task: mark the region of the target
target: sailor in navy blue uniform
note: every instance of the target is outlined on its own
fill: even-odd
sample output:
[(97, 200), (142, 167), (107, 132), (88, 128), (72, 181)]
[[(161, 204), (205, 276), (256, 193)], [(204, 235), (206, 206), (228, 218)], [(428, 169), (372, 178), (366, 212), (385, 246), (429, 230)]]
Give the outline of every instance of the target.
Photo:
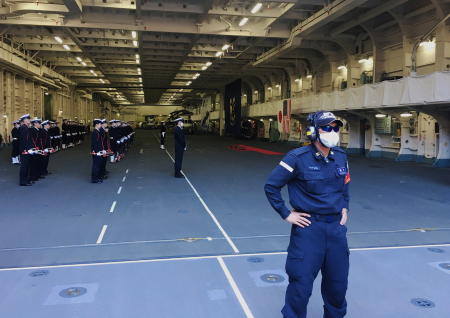
[[(345, 225), (349, 206), (349, 188), (350, 177), (346, 154), (341, 148), (336, 147), (339, 141), (339, 128), (343, 125), (331, 112), (317, 112), (308, 117), (309, 125), (307, 135), (313, 144), (289, 152), (272, 172), (265, 186), (266, 195), (272, 207), (279, 213), (282, 218), (292, 225), (286, 265), (286, 271), (289, 277), (289, 284), (287, 288), (284, 307), (282, 311), (284, 318), (305, 318), (307, 314), (307, 305), (312, 292), (313, 283), (320, 269), (322, 276), (321, 290), (324, 302), (324, 318), (340, 318), (346, 315), (346, 296), (349, 267), (349, 252), (346, 235), (347, 229)], [(281, 195), (281, 190), (287, 184), (290, 202), (293, 209), (288, 209)]]
[(20, 164), (19, 158), (20, 154), (19, 143), (19, 135), (20, 121), (18, 120), (13, 122), (14, 127), (13, 128), (11, 132), (12, 142), (12, 151), (11, 156), (12, 160), (12, 164), (16, 165)]
[(31, 186), (32, 184), (30, 176), (30, 158), (33, 152), (32, 147), (30, 128), (30, 116), (31, 115), (27, 114), (20, 117), (19, 138), (20, 163), (20, 186)]
[(166, 128), (165, 122), (163, 121), (160, 126), (160, 149), (164, 150), (165, 148), (165, 142)]
[(91, 183), (103, 183), (103, 157), (106, 152), (104, 148), (104, 144), (103, 142), (101, 129), (102, 121), (101, 119), (94, 119), (93, 124), (94, 128), (91, 137), (91, 154), (93, 159), (91, 177)]
[(183, 129), (184, 122), (183, 118), (178, 118), (175, 120), (176, 124), (174, 133), (175, 145), (175, 162), (174, 166), (175, 170), (175, 177), (178, 178), (183, 178), (183, 176), (181, 172), (184, 152), (186, 150), (186, 146), (185, 135)]

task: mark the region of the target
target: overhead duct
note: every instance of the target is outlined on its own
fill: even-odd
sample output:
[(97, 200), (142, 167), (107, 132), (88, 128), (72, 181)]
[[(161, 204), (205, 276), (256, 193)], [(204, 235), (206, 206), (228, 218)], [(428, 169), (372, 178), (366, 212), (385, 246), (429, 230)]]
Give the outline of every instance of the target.
[(336, 0), (296, 26), (296, 27), (292, 29), (289, 38), (282, 44), (268, 51), (257, 57), (256, 61), (252, 63), (252, 66), (257, 66), (263, 63), (265, 63), (282, 54), (284, 54), (288, 51), (297, 47), (301, 44), (302, 39), (326, 24), (338, 18), (368, 1), (369, 0)]
[(67, 14), (70, 10), (64, 5), (53, 4), (49, 4), (34, 2), (36, 3), (16, 3), (9, 6), (0, 8), (0, 16), (15, 16), (22, 15), (30, 13), (35, 13), (58, 14)]
[(62, 87), (55, 84), (55, 82), (49, 79), (47, 79), (37, 76), (32, 76), (32, 79), (47, 85), (52, 87), (53, 88), (57, 89), (61, 89)]

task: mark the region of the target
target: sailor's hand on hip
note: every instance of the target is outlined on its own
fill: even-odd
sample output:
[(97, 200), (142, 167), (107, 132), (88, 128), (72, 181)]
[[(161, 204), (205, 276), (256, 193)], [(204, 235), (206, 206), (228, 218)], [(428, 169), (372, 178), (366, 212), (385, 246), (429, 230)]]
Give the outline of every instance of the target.
[(347, 223), (348, 217), (348, 213), (347, 215), (348, 210), (345, 208), (343, 208), (342, 211), (342, 217), (340, 223), (341, 225), (345, 225)]
[(312, 223), (311, 222), (308, 218), (309, 218), (312, 216), (306, 213), (292, 211), (289, 216), (285, 219), (288, 223), (299, 226), (303, 228), (308, 226)]

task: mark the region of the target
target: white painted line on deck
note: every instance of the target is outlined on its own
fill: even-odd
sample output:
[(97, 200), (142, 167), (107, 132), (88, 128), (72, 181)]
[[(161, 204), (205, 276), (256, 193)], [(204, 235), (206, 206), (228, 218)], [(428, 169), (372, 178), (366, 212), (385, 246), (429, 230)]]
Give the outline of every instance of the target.
[(222, 257), (217, 257), (217, 260), (221, 267), (229, 283), (245, 314), (247, 318), (254, 318), (254, 316), (245, 300), (228, 268), (224, 262)]
[(103, 225), (102, 229), (97, 240), (96, 244), (101, 244), (102, 241), (108, 226), (109, 225)]
[[(235, 253), (240, 253), (238, 249), (227, 233), (223, 228), (220, 223), (217, 219), (216, 217), (206, 204), (205, 202), (184, 172), (182, 170), (181, 172), (185, 179), (205, 209), (212, 219), (223, 235)], [(167, 150), (165, 150), (167, 154), (174, 163), (175, 161), (171, 155)]]
[[(123, 261), (105, 262), (95, 263), (73, 264), (52, 265), (21, 267), (0, 268), (0, 272), (7, 271), (30, 270), (38, 269), (61, 268), (66, 268), (87, 267), (92, 266), (115, 265), (127, 264), (148, 263), (170, 261), (185, 261), (190, 260), (213, 259), (217, 259), (218, 256), (210, 255), (212, 256), (194, 256), (190, 257), (168, 258), (145, 259), (137, 260)], [(379, 250), (402, 249), (436, 247), (450, 247), (450, 244), (436, 244), (432, 245), (423, 245), (409, 246), (364, 248), (351, 248), (350, 251), (364, 251)], [(222, 255), (219, 257), (226, 258), (246, 257), (259, 256), (284, 255), (288, 252), (268, 252), (266, 253), (257, 253), (235, 254)], [(94, 245), (100, 247), (107, 244), (103, 244), (101, 245)]]
[(126, 180), (126, 176), (124, 176), (122, 180), (122, 182), (125, 182)]
[(118, 201), (113, 201), (112, 205), (109, 211), (111, 213), (113, 213), (115, 209), (117, 202)]
[(122, 190), (122, 186), (120, 186), (117, 192), (117, 194), (120, 194)]

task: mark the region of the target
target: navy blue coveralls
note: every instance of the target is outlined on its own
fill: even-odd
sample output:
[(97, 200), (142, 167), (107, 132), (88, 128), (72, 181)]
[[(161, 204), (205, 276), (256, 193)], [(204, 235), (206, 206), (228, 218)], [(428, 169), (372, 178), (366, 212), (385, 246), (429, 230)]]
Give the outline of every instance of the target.
[(284, 220), (292, 212), (286, 206), (281, 194), (281, 190), (287, 183), (291, 207), (296, 211), (311, 214), (311, 224), (304, 228), (292, 225), (286, 265), (286, 271), (289, 277), (289, 284), (286, 292), (285, 305), (282, 311), (285, 318), (305, 318), (307, 313), (307, 305), (312, 292), (313, 283), (320, 269), (322, 274), (322, 282), (321, 289), (324, 302), (324, 318), (336, 318), (345, 316), (347, 304), (345, 298), (349, 267), (349, 252), (346, 235), (347, 230), (345, 225), (340, 225), (341, 214), (343, 208), (349, 208), (349, 199), (348, 184), (350, 180), (346, 154), (341, 148), (331, 148), (328, 158), (323, 157), (313, 144), (289, 152), (272, 172), (265, 186), (266, 195), (271, 205), (280, 215)]
[(175, 144), (175, 162), (174, 166), (175, 172), (175, 177), (182, 177), (181, 171), (182, 167), (183, 156), (186, 146), (185, 136), (184, 133), (183, 129), (176, 125), (174, 134)]

